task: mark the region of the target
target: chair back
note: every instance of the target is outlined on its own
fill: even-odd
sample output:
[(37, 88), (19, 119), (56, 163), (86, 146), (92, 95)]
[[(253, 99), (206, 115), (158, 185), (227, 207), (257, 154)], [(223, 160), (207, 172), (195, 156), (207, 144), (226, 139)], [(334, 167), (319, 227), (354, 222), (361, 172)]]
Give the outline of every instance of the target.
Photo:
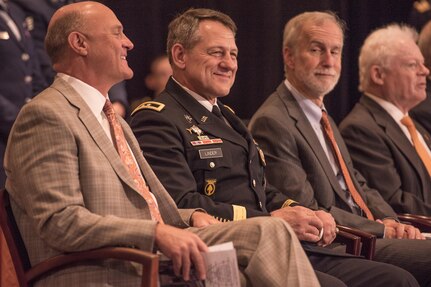
[(25, 287), (30, 286), (27, 281), (25, 274), (25, 272), (31, 268), (31, 266), (25, 246), (21, 236), (13, 214), (8, 192), (3, 188), (0, 192), (0, 226), (3, 232), (13, 263), (16, 273), (17, 277), (20, 287)]

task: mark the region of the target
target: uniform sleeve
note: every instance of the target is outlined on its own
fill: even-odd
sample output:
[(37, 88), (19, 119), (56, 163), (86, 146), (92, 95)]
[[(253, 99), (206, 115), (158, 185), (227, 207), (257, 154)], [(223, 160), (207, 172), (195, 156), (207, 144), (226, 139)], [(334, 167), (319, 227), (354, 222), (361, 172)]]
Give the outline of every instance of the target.
[(166, 110), (159, 112), (145, 109), (134, 113), (130, 121), (130, 124), (146, 159), (159, 179), (175, 201), (179, 208), (202, 208), (215, 217), (222, 221), (238, 220), (256, 216), (269, 215), (266, 213), (236, 205), (215, 201), (211, 198), (197, 191), (197, 184), (195, 178), (187, 160), (186, 139), (182, 136), (182, 132), (178, 126), (165, 115), (170, 112)]

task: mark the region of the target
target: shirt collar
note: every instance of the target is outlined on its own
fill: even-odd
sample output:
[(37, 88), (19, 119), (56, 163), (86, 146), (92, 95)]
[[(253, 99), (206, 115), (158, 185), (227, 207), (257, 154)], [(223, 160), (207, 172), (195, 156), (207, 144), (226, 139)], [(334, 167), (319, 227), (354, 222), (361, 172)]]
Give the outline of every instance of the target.
[(327, 110), (322, 102), (322, 107), (318, 107), (314, 102), (307, 98), (302, 95), (286, 78), (284, 82), (287, 88), (292, 94), (300, 106), (302, 110), (305, 114), (307, 118), (312, 125), (319, 125), (320, 127), (320, 122), (322, 115), (322, 110)]
[(95, 116), (99, 119), (103, 110), (105, 104), (107, 98), (109, 100), (108, 95), (104, 96), (98, 90), (82, 81), (76, 78), (69, 75), (63, 73), (59, 73), (58, 76), (71, 85), (77, 92), (86, 103)]
[(403, 114), (401, 110), (393, 104), (379, 97), (373, 95), (369, 93), (365, 93), (366, 96), (370, 98), (374, 101), (386, 111), (398, 124), (404, 116), (409, 115), (407, 114)]
[[(197, 101), (203, 106), (210, 112), (212, 112), (213, 104), (212, 104), (206, 99), (195, 92), (191, 90), (184, 86), (180, 83), (172, 76), (172, 79), (188, 93)], [(218, 107), (217, 97), (215, 100), (215, 105), (217, 105)]]

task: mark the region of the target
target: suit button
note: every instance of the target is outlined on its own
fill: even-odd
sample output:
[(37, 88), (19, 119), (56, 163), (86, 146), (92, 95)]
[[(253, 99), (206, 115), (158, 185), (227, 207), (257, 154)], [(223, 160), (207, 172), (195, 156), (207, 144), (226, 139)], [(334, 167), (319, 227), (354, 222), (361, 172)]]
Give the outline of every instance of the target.
[(256, 180), (254, 179), (253, 178), (252, 183), (253, 187), (256, 187)]
[(29, 60), (30, 58), (29, 54), (27, 53), (23, 53), (21, 56), (22, 61), (24, 61), (24, 62)]
[(32, 82), (32, 76), (26, 76), (24, 77), (24, 81), (27, 85), (28, 84)]
[(210, 162), (209, 164), (210, 168), (214, 168), (215, 167), (215, 163), (214, 162)]

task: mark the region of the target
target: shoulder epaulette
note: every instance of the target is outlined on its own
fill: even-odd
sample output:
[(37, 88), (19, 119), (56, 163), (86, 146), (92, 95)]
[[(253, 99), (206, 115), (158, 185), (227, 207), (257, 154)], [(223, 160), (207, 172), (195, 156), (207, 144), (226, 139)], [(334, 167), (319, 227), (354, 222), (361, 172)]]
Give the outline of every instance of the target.
[(159, 102), (153, 101), (148, 101), (141, 104), (136, 108), (133, 110), (131, 114), (132, 116), (137, 112), (141, 110), (146, 109), (154, 110), (158, 112), (162, 111), (164, 109), (165, 105), (165, 104)]
[(234, 114), (235, 114), (234, 110), (228, 106), (226, 105), (223, 106), (228, 109), (228, 110)]

